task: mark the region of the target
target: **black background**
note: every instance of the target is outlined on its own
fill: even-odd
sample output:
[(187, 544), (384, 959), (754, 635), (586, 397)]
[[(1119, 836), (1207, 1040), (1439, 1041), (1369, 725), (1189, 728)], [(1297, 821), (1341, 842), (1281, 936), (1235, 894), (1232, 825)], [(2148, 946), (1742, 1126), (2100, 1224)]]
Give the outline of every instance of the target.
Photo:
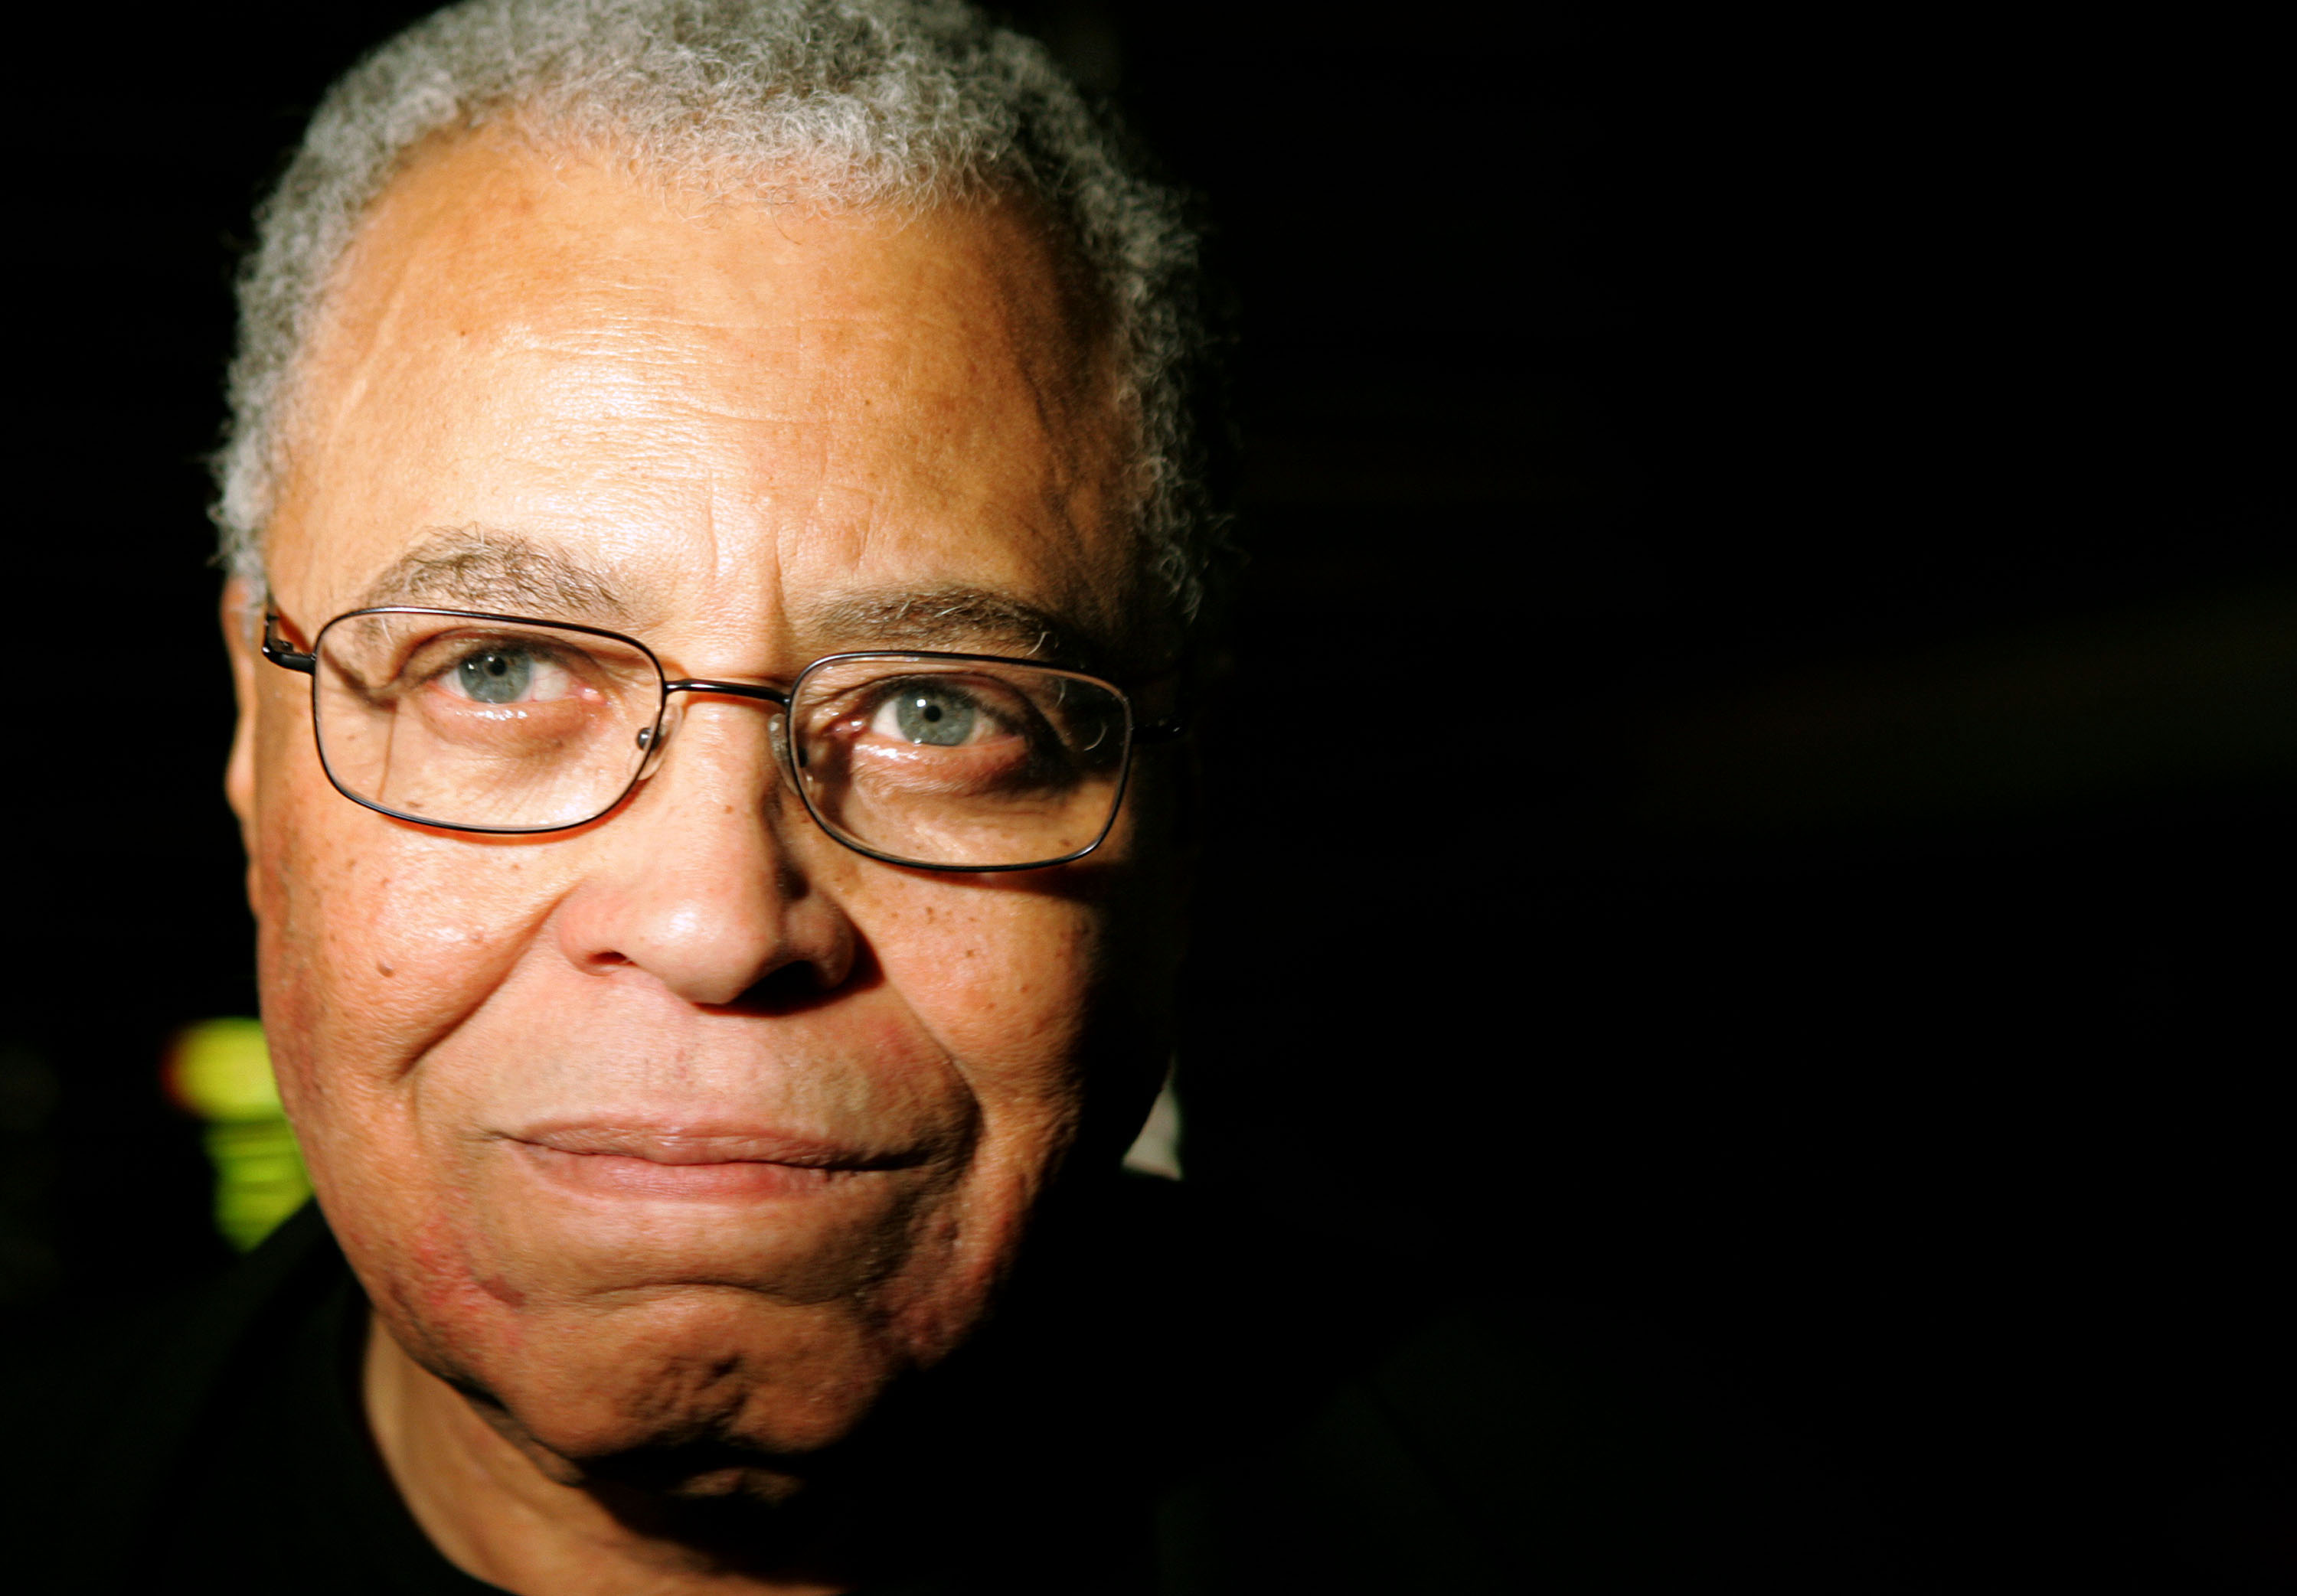
[[(2291, 823), (2297, 808), (2297, 579), (2285, 473), (2287, 139), (2262, 29), (2194, 12), (1459, 8), (1041, 0), (1019, 16), (1130, 117), (1203, 201), (1238, 314), (1248, 573), (1234, 633), (1235, 692), (1206, 727), (1213, 812), (1182, 1071), (1190, 1175), (1389, 1258), (1346, 1289), (1379, 1297), (1494, 1281), (1595, 1300), (1704, 1349), (1874, 1496), (1940, 1589), (2245, 1592), (2297, 1588), (2297, 1318), (2288, 1304)], [(158, 1095), (163, 1040), (186, 1020), (254, 1008), (236, 840), (218, 787), (230, 715), (202, 510), (229, 330), (228, 276), (250, 207), (326, 80), (420, 7), (259, 4), (75, 19), (11, 34), (12, 561), (0, 1294), (102, 1296), (185, 1277), (215, 1262), (196, 1133)]]

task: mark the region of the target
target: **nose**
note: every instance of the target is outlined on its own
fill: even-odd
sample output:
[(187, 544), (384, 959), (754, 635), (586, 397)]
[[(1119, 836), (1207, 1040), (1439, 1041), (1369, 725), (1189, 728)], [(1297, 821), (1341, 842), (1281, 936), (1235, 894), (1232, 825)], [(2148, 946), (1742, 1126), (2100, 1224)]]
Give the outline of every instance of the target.
[(785, 828), (811, 825), (784, 786), (772, 755), (766, 706), (704, 700), (688, 705), (668, 756), (623, 811), (584, 838), (586, 871), (557, 915), (559, 947), (569, 960), (589, 974), (641, 971), (690, 1003), (729, 1006), (767, 987), (810, 994), (835, 990), (848, 979), (855, 964), (857, 933), (844, 911), (807, 876), (784, 840)]

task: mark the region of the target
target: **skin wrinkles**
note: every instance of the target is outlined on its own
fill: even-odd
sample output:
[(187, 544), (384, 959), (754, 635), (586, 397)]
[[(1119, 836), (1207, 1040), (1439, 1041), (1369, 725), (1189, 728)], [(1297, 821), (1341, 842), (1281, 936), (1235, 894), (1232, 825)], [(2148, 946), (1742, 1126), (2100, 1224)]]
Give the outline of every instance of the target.
[[(1001, 876), (940, 876), (869, 861), (824, 835), (779, 780), (761, 705), (702, 697), (687, 704), (671, 757), (609, 818), (561, 835), (485, 838), (396, 821), (344, 801), (327, 786), (309, 734), (308, 680), (258, 660), (235, 592), (225, 609), (243, 712), (226, 785), (247, 837), (268, 1035), (321, 1204), (377, 1310), (366, 1398), (380, 1448), (419, 1523), (460, 1567), (512, 1591), (572, 1596), (634, 1588), (835, 1589), (813, 1575), (720, 1568), (643, 1530), (605, 1482), (646, 1477), (675, 1492), (794, 1498), (888, 1386), (943, 1359), (985, 1314), (1042, 1197), (1084, 1154), (1114, 1164), (1163, 1071), (1179, 908), (1167, 793), (1148, 760), (1106, 846), (1078, 866)], [(366, 222), (314, 341), (267, 561), (281, 609), (310, 628), (378, 591), (613, 604), (680, 674), (776, 681), (838, 647), (1116, 639), (1137, 582), (1116, 410), (1088, 389), (1058, 265), (1019, 218), (989, 207), (917, 218), (716, 210), (698, 223), (612, 169), (478, 138), (434, 149), (396, 179)], [(851, 1149), (858, 1166), (769, 1198), (627, 1197), (558, 1181), (529, 1137), (568, 1122), (693, 1137), (771, 1132)], [(680, 1447), (719, 1447), (687, 1477)]]

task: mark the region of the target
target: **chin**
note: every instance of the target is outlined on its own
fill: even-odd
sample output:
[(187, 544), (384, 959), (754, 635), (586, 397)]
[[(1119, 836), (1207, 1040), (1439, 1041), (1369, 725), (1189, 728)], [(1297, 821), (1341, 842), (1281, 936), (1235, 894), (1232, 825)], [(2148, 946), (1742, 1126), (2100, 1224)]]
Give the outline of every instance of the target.
[(354, 1231), (342, 1233), (383, 1325), (413, 1360), (464, 1394), (505, 1434), (579, 1470), (705, 1496), (785, 1493), (805, 1459), (846, 1440), (894, 1382), (943, 1360), (985, 1318), (1020, 1230), (1017, 1217), (967, 1225), (947, 1191), (941, 1200), (897, 1205), (900, 1224), (850, 1229), (775, 1225), (773, 1213), (720, 1214), (718, 1228), (700, 1226), (692, 1204), (675, 1206), (657, 1226), (624, 1209), (601, 1216), (592, 1229), (539, 1222), (529, 1208), (507, 1234), (457, 1235), (437, 1219), (421, 1227), (421, 1242), (396, 1256), (360, 1255)]
[(498, 1409), (537, 1444), (589, 1472), (603, 1468), (621, 1477), (687, 1460), (671, 1471), (680, 1478), (731, 1468), (797, 1461), (843, 1441), (913, 1361), (860, 1304), (786, 1306), (734, 1291), (684, 1287), (605, 1316), (543, 1314), (525, 1325), (519, 1345), (490, 1349), (482, 1368), (459, 1370), (465, 1390)]

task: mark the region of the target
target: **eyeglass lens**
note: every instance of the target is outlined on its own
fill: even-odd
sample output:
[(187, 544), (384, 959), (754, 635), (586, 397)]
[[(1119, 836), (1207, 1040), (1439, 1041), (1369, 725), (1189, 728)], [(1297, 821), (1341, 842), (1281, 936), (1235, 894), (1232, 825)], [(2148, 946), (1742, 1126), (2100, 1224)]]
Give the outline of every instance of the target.
[[(663, 715), (663, 678), (652, 654), (625, 640), (547, 626), (452, 616), (383, 613), (343, 616), (317, 640), (314, 702), (320, 751), (332, 779), (358, 801), (408, 818), (459, 828), (524, 832), (580, 825), (613, 808), (674, 734), (683, 700)], [(869, 851), (907, 862), (959, 868), (1009, 868), (1074, 857), (1099, 842), (1122, 795), (1131, 725), (1122, 695), (1091, 679), (1017, 662), (884, 654), (833, 658), (811, 668), (794, 686), (786, 718), (790, 760), (807, 805), (826, 830)]]

